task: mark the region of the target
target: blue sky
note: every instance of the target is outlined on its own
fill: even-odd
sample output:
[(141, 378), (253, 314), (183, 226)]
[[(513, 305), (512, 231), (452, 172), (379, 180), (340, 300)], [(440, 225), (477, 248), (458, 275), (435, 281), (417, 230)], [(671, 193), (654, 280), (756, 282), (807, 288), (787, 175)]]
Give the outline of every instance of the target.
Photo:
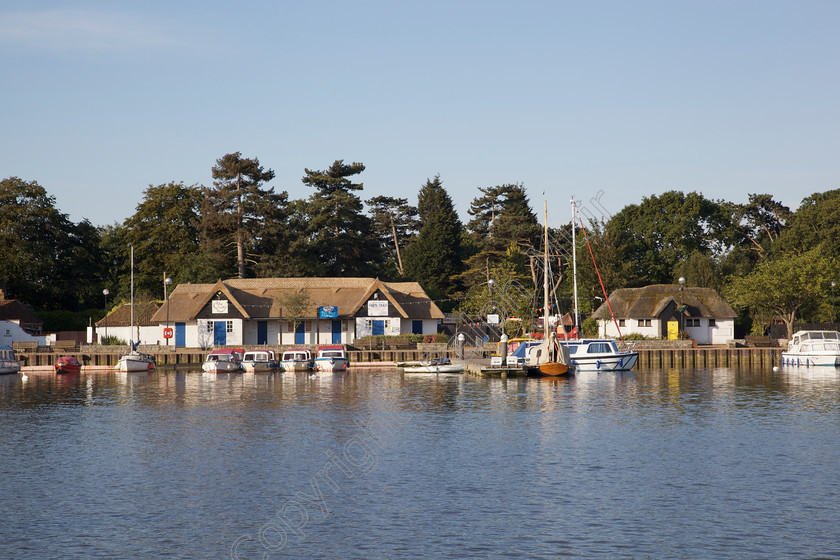
[[(597, 213), (612, 212), (666, 190), (700, 191), (709, 198), (745, 202), (749, 192), (770, 193), (793, 208), (808, 194), (839, 187), (840, 81), (840, 2), (751, 0), (653, 1), (353, 1), (259, 2), (247, 1), (0, 1), (0, 56), (2, 61), (0, 178), (15, 176), (39, 182), (73, 220), (108, 226), (133, 214), (147, 186), (175, 182), (210, 185), (214, 160), (234, 150), (255, 158), (278, 175), (270, 185), (294, 198), (307, 198), (313, 190), (300, 182), (305, 169), (326, 169), (336, 158), (365, 163), (363, 199), (382, 194), (407, 197), (412, 204), (425, 180), (439, 174), (463, 219), (479, 188), (506, 183), (523, 183), (538, 214), (547, 198), (552, 226), (568, 221), (572, 194)], [(597, 196), (601, 209), (586, 201)]]

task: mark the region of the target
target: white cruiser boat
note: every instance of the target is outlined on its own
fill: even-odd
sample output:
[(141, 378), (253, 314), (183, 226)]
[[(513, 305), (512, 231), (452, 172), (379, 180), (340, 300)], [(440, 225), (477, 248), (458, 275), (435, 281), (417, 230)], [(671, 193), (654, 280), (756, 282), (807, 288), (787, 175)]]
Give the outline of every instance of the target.
[(280, 368), (280, 363), (276, 358), (273, 350), (254, 350), (245, 352), (241, 362), (241, 366), (246, 373), (268, 372)]
[(233, 348), (223, 348), (211, 351), (202, 365), (202, 370), (207, 373), (221, 373), (236, 372), (242, 369), (241, 357), (243, 353), (243, 349)]
[(781, 365), (800, 366), (821, 366), (840, 367), (840, 333), (833, 331), (804, 330), (796, 332), (788, 343), (788, 349), (781, 354)]
[(305, 372), (314, 369), (314, 362), (310, 350), (303, 348), (293, 348), (284, 351), (281, 357), (280, 364), (282, 368), (285, 372)]
[(558, 340), (559, 345), (569, 348), (571, 362), (578, 371), (630, 371), (638, 361), (638, 352), (630, 350), (619, 350), (614, 339), (571, 339), (569, 340)]
[(314, 363), (317, 370), (327, 372), (331, 371), (336, 372), (343, 372), (347, 370), (349, 362), (344, 346), (340, 345), (327, 345), (318, 347)]

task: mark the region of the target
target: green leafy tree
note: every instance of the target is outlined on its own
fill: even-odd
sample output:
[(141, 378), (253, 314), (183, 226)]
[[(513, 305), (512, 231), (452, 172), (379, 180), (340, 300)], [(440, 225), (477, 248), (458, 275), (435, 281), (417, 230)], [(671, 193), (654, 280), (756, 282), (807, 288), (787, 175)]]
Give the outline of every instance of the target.
[(801, 252), (822, 243), (828, 254), (837, 255), (840, 251), (840, 188), (819, 193), (816, 193), (803, 199), (799, 207), (787, 222), (788, 227), (784, 228), (777, 243), (774, 244), (774, 250), (781, 252)]
[(292, 291), (284, 295), (280, 300), (283, 316), (289, 320), (292, 324), (292, 331), (295, 332), (302, 321), (311, 305), (311, 301), (308, 291), (301, 287), (300, 289)]
[(215, 280), (212, 268), (201, 250), (199, 225), (201, 220), (200, 211), (204, 196), (200, 186), (186, 186), (182, 183), (172, 182), (155, 186), (150, 185), (144, 192), (143, 199), (132, 216), (125, 220), (123, 242), (133, 245), (135, 250), (135, 288), (160, 295), (154, 299), (162, 299), (164, 275), (172, 278), (175, 284), (183, 282), (210, 282)]
[(27, 182), (15, 176), (0, 181), (0, 245), (3, 249), (3, 255), (0, 259), (0, 280), (5, 280), (7, 292), (12, 296), (41, 309), (61, 309), (74, 310), (90, 304), (95, 297), (96, 286), (100, 284), (103, 273), (103, 258), (100, 252), (98, 231), (87, 221), (76, 224), (55, 208), (55, 198), (35, 181)]
[(310, 218), (308, 233), (311, 250), (321, 264), (323, 273), (338, 276), (371, 276), (382, 260), (377, 241), (372, 233), (371, 220), (364, 214), (362, 200), (354, 193), (363, 189), (363, 183), (355, 183), (349, 178), (364, 172), (365, 166), (357, 162), (346, 164), (341, 160), (337, 160), (326, 170), (317, 171), (306, 169), (303, 183), (316, 189), (315, 193), (310, 197), (308, 211)]
[(439, 300), (443, 309), (452, 309), (451, 302), (442, 301), (458, 294), (463, 288), (456, 278), (462, 270), (462, 251), (461, 238), (463, 227), (449, 195), (444, 188), (438, 175), (432, 180), (428, 180), (420, 190), (418, 197), (418, 214), (422, 225), (417, 237), (406, 249), (404, 259), (406, 277), (418, 281), (432, 299)]
[(838, 268), (836, 260), (828, 255), (823, 246), (818, 246), (806, 252), (790, 253), (763, 260), (746, 276), (732, 279), (723, 293), (730, 303), (740, 308), (749, 308), (757, 318), (775, 316), (780, 317), (786, 325), (789, 339), (793, 333), (793, 324), (802, 307), (828, 297), (831, 279), (837, 277)]
[(724, 204), (712, 201), (695, 192), (686, 194), (678, 191), (669, 191), (661, 195), (645, 198), (641, 204), (627, 206), (609, 220), (605, 228), (615, 237), (621, 236), (621, 259), (632, 266), (631, 276), (635, 285), (642, 285), (672, 282), (678, 263), (696, 251), (710, 255), (722, 254), (739, 241), (737, 225), (729, 208)]
[(402, 276), (404, 272), (401, 253), (403, 248), (415, 238), (420, 227), (420, 224), (416, 207), (409, 205), (407, 199), (384, 196), (378, 196), (365, 201), (370, 209), (371, 224), (374, 233), (384, 254), (388, 256), (394, 265), (397, 275)]
[[(226, 276), (234, 270), (240, 279), (246, 276), (246, 262), (249, 258), (249, 249), (263, 228), (265, 214), (272, 205), (282, 205), (285, 201), (285, 193), (277, 195), (272, 188), (262, 190), (261, 185), (275, 177), (272, 169), (265, 170), (260, 164), (258, 158), (242, 158), (240, 151), (220, 157), (212, 169), (215, 188), (204, 190), (205, 197), (202, 212), (201, 230), (203, 247), (219, 272)], [(231, 249), (235, 249), (235, 267), (231, 266)]]
[(777, 201), (769, 194), (750, 194), (748, 203), (738, 207), (738, 215), (741, 219), (745, 237), (749, 244), (749, 248), (761, 258), (765, 255), (769, 247), (779, 239), (793, 214), (788, 207)]

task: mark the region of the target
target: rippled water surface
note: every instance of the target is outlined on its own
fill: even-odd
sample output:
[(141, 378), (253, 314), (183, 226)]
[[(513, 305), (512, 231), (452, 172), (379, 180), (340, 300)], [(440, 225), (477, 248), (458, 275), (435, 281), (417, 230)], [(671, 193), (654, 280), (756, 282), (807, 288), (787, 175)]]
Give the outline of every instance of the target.
[(0, 558), (249, 558), (413, 559), (418, 558), (840, 558), (840, 374), (835, 370), (772, 370), (700, 369), (645, 369), (629, 374), (581, 374), (569, 380), (499, 379), (404, 374), (392, 369), (355, 369), (349, 374), (213, 374), (172, 370), (140, 375), (103, 372), (58, 377), (48, 372), (0, 378)]

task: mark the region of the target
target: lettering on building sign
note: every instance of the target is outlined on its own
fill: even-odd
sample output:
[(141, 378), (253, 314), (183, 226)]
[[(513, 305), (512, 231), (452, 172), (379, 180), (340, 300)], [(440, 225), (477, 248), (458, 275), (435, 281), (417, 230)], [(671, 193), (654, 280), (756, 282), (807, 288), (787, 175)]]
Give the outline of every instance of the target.
[(369, 300), (368, 303), (368, 316), (388, 316), (388, 300)]
[(224, 314), (228, 313), (228, 306), (229, 302), (226, 300), (213, 300), (211, 310), (213, 314)]

